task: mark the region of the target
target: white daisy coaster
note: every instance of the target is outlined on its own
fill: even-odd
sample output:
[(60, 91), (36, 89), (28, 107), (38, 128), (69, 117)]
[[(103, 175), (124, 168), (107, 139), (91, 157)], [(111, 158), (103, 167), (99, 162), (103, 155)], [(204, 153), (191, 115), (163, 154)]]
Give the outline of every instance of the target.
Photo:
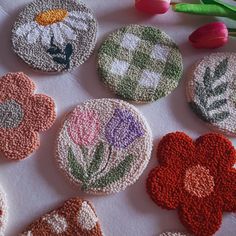
[(142, 115), (137, 111), (135, 107), (123, 101), (114, 99), (94, 99), (86, 102), (78, 106), (67, 116), (61, 129), (57, 141), (57, 145), (56, 156), (59, 167), (72, 183), (79, 186), (83, 191), (95, 194), (106, 194), (118, 192), (124, 189), (135, 182), (140, 176), (144, 170), (151, 156), (152, 142), (151, 132), (149, 127)]
[(6, 227), (7, 219), (7, 205), (6, 196), (2, 188), (0, 186), (0, 236), (4, 236), (5, 234), (4, 232)]
[(28, 5), (20, 14), (15, 23), (13, 30), (12, 37), (13, 49), (27, 64), (36, 69), (48, 72), (56, 72), (67, 71), (82, 64), (90, 55), (95, 47), (97, 30), (97, 23), (91, 11), (84, 5), (74, 0), (65, 0), (61, 1), (53, 0), (36, 0)]

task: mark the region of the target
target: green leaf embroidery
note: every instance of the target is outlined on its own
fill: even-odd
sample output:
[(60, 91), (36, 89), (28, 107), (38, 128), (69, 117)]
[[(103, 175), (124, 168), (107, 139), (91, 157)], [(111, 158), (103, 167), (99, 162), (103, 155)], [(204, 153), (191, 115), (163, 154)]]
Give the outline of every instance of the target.
[(227, 99), (223, 99), (221, 100), (217, 100), (212, 103), (207, 109), (208, 111), (215, 110), (219, 108), (223, 105), (227, 104)]
[(205, 90), (197, 81), (196, 83), (195, 92), (199, 99), (201, 105), (205, 107), (206, 105), (207, 107), (207, 99)]
[(212, 114), (211, 121), (215, 123), (220, 122), (227, 118), (230, 114), (229, 112), (220, 112), (222, 113), (218, 113), (213, 115)]
[(207, 114), (204, 109), (205, 108), (201, 108), (200, 106), (193, 102), (190, 102), (189, 104), (192, 109), (195, 113), (200, 118), (204, 121), (206, 122), (210, 122), (209, 118)]
[(218, 96), (226, 92), (228, 85), (228, 83), (226, 82), (223, 83), (214, 88), (213, 92), (214, 94), (214, 96)]
[(89, 167), (87, 172), (88, 174), (88, 179), (90, 179), (91, 175), (98, 171), (103, 159), (104, 153), (104, 145), (101, 141), (97, 146), (97, 147), (95, 151), (94, 156)]
[(103, 188), (119, 180), (129, 171), (131, 167), (131, 163), (132, 163), (134, 159), (133, 155), (127, 155), (124, 160), (120, 162), (117, 166), (112, 168), (109, 172), (100, 178), (90, 185), (90, 187), (95, 188)]
[(69, 147), (68, 152), (68, 158), (69, 166), (71, 170), (71, 173), (74, 177), (82, 182), (84, 182), (86, 179), (85, 171), (84, 171), (82, 166), (78, 163), (75, 157), (71, 147)]
[(219, 79), (220, 78), (224, 75), (225, 75), (226, 72), (228, 67), (228, 58), (226, 58), (218, 64), (215, 70), (214, 75), (215, 80)]

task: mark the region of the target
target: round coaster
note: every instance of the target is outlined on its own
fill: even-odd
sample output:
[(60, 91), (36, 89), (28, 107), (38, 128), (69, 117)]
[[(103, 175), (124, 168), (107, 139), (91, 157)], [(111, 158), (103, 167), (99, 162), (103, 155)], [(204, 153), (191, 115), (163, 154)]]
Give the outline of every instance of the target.
[(195, 65), (189, 77), (189, 81), (187, 83), (186, 93), (188, 102), (192, 110), (196, 113), (199, 118), (218, 131), (230, 135), (236, 135), (236, 98), (235, 94), (236, 88), (236, 62), (236, 53), (215, 53), (205, 57)]
[(235, 196), (236, 190), (236, 169), (233, 167), (236, 161), (236, 151), (230, 140), (219, 134), (215, 133), (211, 133), (201, 136), (195, 141), (185, 134), (180, 132), (167, 134), (160, 142), (157, 151), (157, 155), (160, 165), (150, 172), (147, 181), (147, 191), (151, 198), (157, 205), (167, 209), (177, 209), (179, 217), (186, 228), (196, 236), (206, 236), (213, 235), (221, 227), (223, 212), (236, 212), (236, 200)]
[(27, 228), (20, 236), (38, 236), (42, 235), (59, 236), (91, 236), (103, 236), (98, 220), (98, 218), (93, 207), (90, 202), (82, 200), (78, 198), (74, 198), (67, 201), (59, 208), (43, 216), (39, 219), (34, 222), (29, 226)]
[(159, 236), (192, 236), (190, 234), (181, 232), (176, 232), (170, 231), (172, 232), (165, 232), (160, 234)]
[(67, 117), (60, 131), (57, 142), (57, 160), (60, 168), (73, 183), (80, 186), (83, 191), (96, 194), (107, 194), (121, 191), (136, 181), (142, 173), (146, 166), (151, 156), (152, 143), (151, 132), (146, 122), (141, 114), (136, 110), (134, 106), (120, 100), (110, 99), (94, 99), (86, 102), (76, 107)]
[(13, 160), (19, 160), (25, 158), (39, 147), (39, 131), (45, 131), (51, 127), (55, 120), (56, 116), (54, 101), (48, 96), (40, 94), (34, 94), (35, 86), (33, 82), (23, 73), (9, 73), (0, 78), (0, 151), (4, 154), (6, 158)]
[(67, 71), (84, 63), (88, 58), (94, 49), (96, 41), (97, 27), (96, 21), (92, 13), (85, 5), (74, 0), (65, 0), (61, 1), (53, 0), (36, 0), (28, 5), (20, 14), (15, 23), (12, 36), (13, 49), (27, 64), (36, 69), (48, 72), (56, 72)]
[(168, 35), (157, 28), (137, 25), (131, 25), (119, 29), (110, 35), (102, 44), (98, 53), (98, 72), (104, 83), (113, 91), (118, 95), (128, 100), (139, 102), (148, 102), (156, 100), (169, 94), (172, 90), (176, 88), (182, 75), (183, 68), (182, 61), (182, 57), (177, 46)]
[(6, 196), (1, 186), (0, 189), (0, 236), (4, 236), (5, 234), (4, 232), (6, 227), (7, 221), (7, 205)]

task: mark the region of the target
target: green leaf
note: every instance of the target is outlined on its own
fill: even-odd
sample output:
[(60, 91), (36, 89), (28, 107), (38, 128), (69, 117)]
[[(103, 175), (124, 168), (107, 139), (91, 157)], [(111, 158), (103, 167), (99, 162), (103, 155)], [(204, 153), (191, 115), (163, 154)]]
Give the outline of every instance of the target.
[(101, 141), (97, 146), (96, 150), (95, 151), (94, 156), (90, 165), (88, 169), (88, 177), (89, 179), (92, 175), (93, 174), (97, 171), (98, 171), (99, 168), (102, 162), (104, 154), (104, 145)]
[(217, 66), (215, 70), (214, 75), (215, 80), (216, 80), (220, 78), (224, 75), (225, 75), (226, 72), (228, 67), (228, 58), (226, 58), (222, 60)]
[(69, 147), (68, 152), (68, 158), (69, 166), (71, 170), (71, 172), (74, 177), (82, 182), (84, 182), (86, 180), (86, 176), (82, 166), (78, 163), (75, 157), (71, 147)]
[(212, 114), (211, 121), (211, 122), (215, 123), (220, 122), (227, 118), (230, 114), (229, 112), (220, 112), (222, 113), (217, 113), (213, 115)]
[(66, 57), (68, 61), (73, 52), (72, 44), (68, 43), (65, 48), (64, 52), (66, 56)]
[(126, 173), (130, 171), (131, 165), (134, 159), (133, 155), (127, 155), (124, 160), (120, 162), (117, 166), (112, 168), (109, 172), (96, 181), (90, 185), (90, 187), (97, 188), (103, 188), (121, 179)]
[(228, 82), (225, 82), (221, 84), (214, 88), (213, 92), (214, 94), (214, 96), (218, 96), (226, 92), (228, 86)]
[(215, 110), (226, 104), (227, 104), (227, 99), (221, 99), (223, 100), (218, 100), (213, 102), (207, 109), (208, 111)]
[(205, 110), (203, 109), (205, 108), (202, 108), (195, 103), (193, 102), (189, 102), (189, 104), (192, 109), (199, 118), (206, 122), (210, 122), (210, 120)]
[(203, 107), (206, 107), (207, 106), (206, 97), (206, 93), (204, 88), (197, 82), (196, 83), (195, 92), (199, 99), (200, 103)]
[(210, 83), (212, 78), (211, 77), (211, 71), (209, 67), (207, 67), (204, 74), (203, 79), (204, 84), (205, 86), (209, 86), (209, 82)]
[(67, 60), (63, 59), (65, 58), (59, 57), (53, 57), (53, 60), (58, 63), (61, 64), (67, 64)]
[(227, 3), (224, 2), (220, 0), (202, 0), (200, 1), (204, 4), (209, 4), (218, 5), (222, 7), (226, 8), (232, 11), (236, 12), (236, 7)]

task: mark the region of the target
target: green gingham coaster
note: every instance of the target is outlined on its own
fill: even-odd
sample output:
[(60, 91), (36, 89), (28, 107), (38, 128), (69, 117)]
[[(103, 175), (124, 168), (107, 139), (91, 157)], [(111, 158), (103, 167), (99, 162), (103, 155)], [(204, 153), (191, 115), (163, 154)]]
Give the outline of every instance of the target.
[(99, 74), (105, 84), (118, 95), (125, 99), (140, 102), (148, 102), (156, 100), (169, 94), (172, 90), (176, 88), (182, 75), (183, 68), (182, 61), (182, 57), (177, 46), (167, 34), (154, 27), (135, 25), (131, 25), (117, 30), (109, 36), (102, 44), (98, 53), (98, 68)]
[(214, 53), (205, 57), (194, 66), (189, 77), (189, 81), (187, 83), (186, 93), (188, 102), (192, 110), (196, 113), (198, 117), (212, 128), (222, 133), (235, 136), (236, 134), (236, 97), (235, 93), (236, 89), (236, 53)]
[(97, 23), (90, 9), (89, 9), (83, 4), (75, 0), (65, 0), (61, 1), (55, 0), (37, 0), (26, 6), (26, 7), (19, 15), (13, 27), (12, 36), (13, 49), (15, 53), (29, 65), (35, 69), (50, 72), (58, 72), (71, 70), (86, 61), (91, 54), (95, 46), (97, 30)]

